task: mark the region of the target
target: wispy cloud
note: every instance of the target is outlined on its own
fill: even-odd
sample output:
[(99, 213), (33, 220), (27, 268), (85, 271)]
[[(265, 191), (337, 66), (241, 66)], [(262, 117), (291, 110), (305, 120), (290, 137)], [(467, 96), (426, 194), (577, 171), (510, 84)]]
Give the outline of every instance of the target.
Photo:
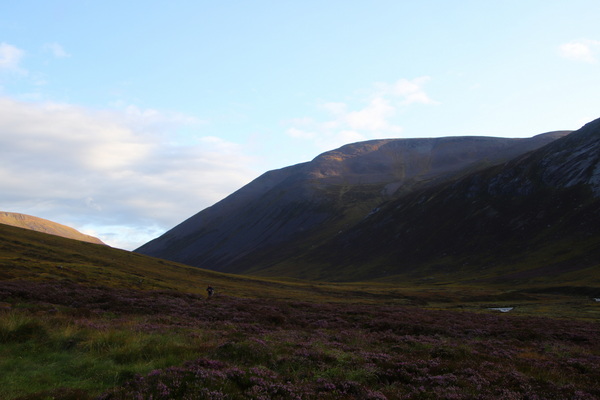
[(380, 97), (393, 97), (399, 105), (422, 104), (434, 105), (440, 103), (432, 99), (431, 99), (424, 89), (425, 84), (430, 81), (430, 77), (425, 76), (412, 79), (413, 80), (401, 79), (391, 84), (385, 83), (376, 83), (377, 90), (376, 94)]
[(24, 51), (12, 45), (2, 42), (4, 43), (0, 43), (0, 70), (8, 70), (12, 71), (23, 72), (23, 70), (20, 66), (21, 59), (25, 55)]
[(598, 61), (597, 55), (600, 53), (600, 40), (581, 39), (562, 44), (559, 47), (559, 53), (562, 57), (577, 61), (589, 63), (597, 63)]
[(3, 183), (3, 189), (0, 193), (0, 205), (3, 210), (21, 212), (47, 218), (98, 235), (107, 243), (121, 248), (134, 248), (224, 197), (245, 184), (257, 174), (251, 170), (252, 161), (241, 146), (215, 137), (190, 136), (176, 133), (183, 128), (194, 130), (199, 122), (187, 116), (137, 108), (133, 106), (111, 111), (95, 111), (67, 104), (48, 103), (38, 104), (21, 102), (7, 98), (0, 98), (0, 179)]
[(292, 137), (312, 141), (319, 150), (328, 150), (348, 143), (376, 138), (396, 137), (402, 133), (402, 127), (393, 121), (399, 111), (413, 104), (433, 105), (438, 103), (425, 92), (424, 85), (431, 79), (427, 77), (419, 77), (414, 79), (401, 79), (392, 83), (376, 83), (372, 93), (359, 101), (359, 106), (353, 107), (346, 102), (325, 102), (319, 105), (320, 109), (326, 113), (324, 120), (318, 120), (311, 118), (300, 118), (290, 121), (290, 126), (287, 130), (287, 134)]
[(50, 43), (46, 43), (44, 46), (44, 50), (51, 53), (54, 57), (59, 58), (67, 58), (72, 56), (68, 53), (63, 47), (63, 46), (58, 43), (54, 42)]

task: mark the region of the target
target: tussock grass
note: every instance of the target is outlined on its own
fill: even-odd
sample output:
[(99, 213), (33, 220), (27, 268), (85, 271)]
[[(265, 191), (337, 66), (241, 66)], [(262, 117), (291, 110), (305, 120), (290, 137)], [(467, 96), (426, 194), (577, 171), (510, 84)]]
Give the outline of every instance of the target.
[(34, 393), (61, 387), (79, 389), (98, 394), (103, 390), (122, 383), (136, 374), (143, 374), (155, 369), (176, 365), (188, 358), (198, 354), (206, 345), (203, 341), (208, 337), (195, 328), (193, 334), (187, 330), (180, 331), (176, 329), (156, 330), (147, 326), (143, 320), (127, 319), (108, 321), (104, 318), (77, 318), (60, 313), (56, 315), (37, 315), (26, 308), (0, 313), (0, 372), (0, 399), (10, 399), (27, 392)]

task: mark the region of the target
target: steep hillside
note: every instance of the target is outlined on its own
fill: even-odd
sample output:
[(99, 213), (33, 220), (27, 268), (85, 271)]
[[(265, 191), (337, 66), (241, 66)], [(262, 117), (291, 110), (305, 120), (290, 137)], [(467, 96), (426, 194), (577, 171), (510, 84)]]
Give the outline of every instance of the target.
[(51, 221), (45, 219), (24, 214), (0, 211), (0, 224), (4, 224), (32, 230), (45, 233), (82, 241), (99, 244), (104, 244), (101, 240), (95, 237), (81, 233), (73, 228)]
[(340, 231), (348, 229), (383, 202), (464, 173), (500, 163), (565, 136), (568, 132), (553, 132), (526, 139), (517, 139), (478, 137), (457, 137), (426, 139), (399, 139), (377, 140), (347, 145), (319, 156), (310, 162), (268, 172), (215, 205), (198, 213), (161, 236), (136, 250), (140, 253), (220, 271), (239, 272), (252, 271), (284, 261), (297, 254), (299, 250), (323, 241)]

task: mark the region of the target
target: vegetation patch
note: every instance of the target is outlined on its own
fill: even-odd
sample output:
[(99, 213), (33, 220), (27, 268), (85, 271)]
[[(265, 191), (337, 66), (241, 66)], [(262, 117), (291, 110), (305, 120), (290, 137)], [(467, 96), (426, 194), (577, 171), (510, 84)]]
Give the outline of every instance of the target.
[(8, 399), (129, 399), (133, 398), (178, 399), (452, 399), (545, 398), (593, 399), (600, 397), (600, 349), (598, 345), (600, 337), (596, 322), (513, 315), (506, 313), (428, 310), (408, 305), (343, 303), (321, 303), (242, 298), (221, 295), (210, 299), (194, 294), (172, 291), (147, 291), (101, 287), (92, 288), (70, 282), (14, 282), (0, 282), (0, 301), (10, 304), (11, 308), (0, 312), (0, 397)]

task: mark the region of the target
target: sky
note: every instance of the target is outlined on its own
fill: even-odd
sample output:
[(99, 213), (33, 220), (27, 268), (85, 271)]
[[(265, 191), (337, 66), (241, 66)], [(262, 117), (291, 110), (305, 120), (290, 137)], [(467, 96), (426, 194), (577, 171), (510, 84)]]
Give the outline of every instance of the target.
[(117, 0), (7, 0), (0, 3), (0, 210), (28, 214), (64, 224), (97, 237), (113, 247), (132, 250), (220, 200), (267, 171), (309, 161), (321, 153), (354, 142), (373, 139), (475, 135), (480, 136), (529, 137), (549, 131), (576, 129), (600, 116), (600, 3), (596, 0), (452, 0), (236, 0)]

